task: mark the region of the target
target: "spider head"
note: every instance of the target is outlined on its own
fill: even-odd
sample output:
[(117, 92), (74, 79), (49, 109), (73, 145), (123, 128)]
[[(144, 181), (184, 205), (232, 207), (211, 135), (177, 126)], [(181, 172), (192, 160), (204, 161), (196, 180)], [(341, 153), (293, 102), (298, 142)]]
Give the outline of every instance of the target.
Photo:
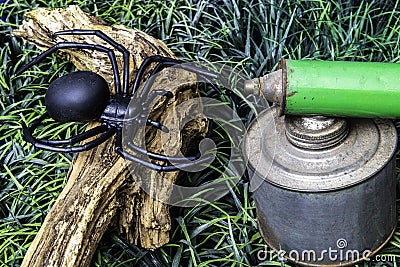
[(99, 119), (107, 105), (109, 101), (110, 94), (107, 82), (99, 75), (93, 72), (87, 71), (77, 71), (58, 78), (50, 84), (45, 96), (45, 104), (50, 117), (59, 122), (80, 121), (90, 121)]

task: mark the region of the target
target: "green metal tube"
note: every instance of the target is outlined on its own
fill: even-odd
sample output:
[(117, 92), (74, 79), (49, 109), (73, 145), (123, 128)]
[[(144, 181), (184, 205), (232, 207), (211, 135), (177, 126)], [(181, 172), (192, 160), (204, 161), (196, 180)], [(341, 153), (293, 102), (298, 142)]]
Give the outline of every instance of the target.
[(262, 77), (246, 81), (245, 90), (251, 94), (260, 94), (268, 100), (277, 104), (280, 108), (280, 114), (337, 116), (352, 117), (379, 118), (400, 118), (400, 64), (391, 63), (347, 62), (300, 60), (281, 60), (281, 68), (277, 71), (273, 72)]
[(306, 114), (313, 115), (325, 115), (334, 116), (380, 118), (400, 118), (400, 64), (388, 63), (343, 62), (325, 61), (299, 60), (287, 60), (283, 62), (283, 83), (285, 98), (283, 105), (284, 113), (302, 115)]

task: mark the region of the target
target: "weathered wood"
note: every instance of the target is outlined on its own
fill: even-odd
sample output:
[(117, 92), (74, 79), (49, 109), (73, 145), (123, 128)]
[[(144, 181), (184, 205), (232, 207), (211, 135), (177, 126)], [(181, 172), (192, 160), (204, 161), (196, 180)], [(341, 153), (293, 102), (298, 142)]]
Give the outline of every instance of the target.
[[(157, 201), (139, 187), (144, 180), (159, 174), (172, 183), (177, 179), (178, 172), (158, 174), (154, 171), (133, 166), (129, 172), (125, 161), (114, 152), (114, 138), (89, 151), (79, 153), (74, 159), (69, 171), (67, 184), (47, 216), (38, 234), (31, 245), (21, 266), (88, 266), (99, 241), (112, 221), (118, 224), (119, 231), (130, 241), (149, 249), (155, 249), (169, 241), (170, 219), (167, 205)], [(53, 32), (70, 29), (96, 29), (102, 31), (127, 48), (131, 54), (131, 83), (141, 62), (150, 55), (174, 56), (172, 52), (160, 41), (141, 32), (118, 25), (109, 26), (103, 21), (84, 12), (77, 5), (62, 9), (35, 9), (25, 15), (29, 20), (12, 33), (44, 50), (61, 41), (71, 41), (83, 43), (93, 43), (110, 46), (96, 36), (66, 36), (54, 37)], [(174, 93), (173, 99), (158, 102), (149, 117), (162, 121), (166, 115), (179, 117), (173, 112), (177, 104), (199, 95), (194, 83), (187, 83), (194, 78), (171, 71), (172, 77), (162, 79), (156, 83)], [(114, 83), (108, 57), (105, 53), (73, 49), (60, 51), (58, 55), (71, 61), (78, 69), (94, 71), (103, 76), (110, 84), (111, 89)], [(163, 154), (165, 147), (182, 147), (182, 152), (190, 145), (190, 137), (183, 142), (181, 135), (173, 137), (163, 147), (160, 140), (160, 132), (148, 126), (145, 133), (149, 138), (147, 148)], [(205, 134), (208, 122), (198, 118), (187, 125), (192, 137), (197, 139)], [(161, 180), (155, 189), (166, 199), (170, 193), (168, 185), (164, 187)], [(122, 57), (116, 52), (120, 71), (122, 66)], [(88, 127), (93, 127), (97, 123), (91, 123)]]

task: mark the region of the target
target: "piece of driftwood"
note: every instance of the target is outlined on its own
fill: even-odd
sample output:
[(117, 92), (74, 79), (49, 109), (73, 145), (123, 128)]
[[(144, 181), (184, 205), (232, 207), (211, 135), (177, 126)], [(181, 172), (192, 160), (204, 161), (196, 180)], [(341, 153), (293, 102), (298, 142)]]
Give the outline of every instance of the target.
[[(163, 173), (159, 174), (149, 169), (131, 167), (131, 172), (129, 172), (125, 161), (114, 152), (114, 138), (103, 144), (89, 151), (79, 153), (74, 159), (69, 171), (67, 184), (48, 214), (38, 234), (31, 245), (24, 259), (22, 266), (88, 266), (99, 241), (111, 223), (116, 223), (121, 234), (131, 242), (149, 249), (158, 248), (169, 241), (170, 220), (168, 205), (159, 202), (140, 188), (141, 184), (150, 178), (159, 175), (173, 184), (180, 172)], [(109, 26), (103, 21), (84, 12), (77, 5), (62, 9), (36, 9), (26, 14), (27, 19), (18, 30), (13, 31), (13, 36), (18, 36), (44, 50), (61, 41), (69, 41), (98, 44), (110, 46), (95, 36), (64, 36), (55, 38), (53, 32), (70, 29), (94, 29), (103, 31), (117, 42), (125, 46), (131, 53), (131, 83), (141, 62), (150, 55), (174, 56), (172, 52), (160, 41), (140, 31), (126, 28), (120, 25)], [(174, 107), (185, 100), (199, 96), (195, 84), (186, 82), (194, 78), (172, 70), (170, 76), (157, 81), (159, 87), (172, 91), (174, 95), (173, 99), (158, 101), (150, 115), (152, 119), (163, 121), (164, 116), (184, 116), (180, 114), (174, 114)], [(183, 152), (189, 147), (192, 140), (201, 138), (207, 132), (207, 121), (201, 118), (189, 122), (185, 129), (187, 134), (183, 141), (181, 136), (172, 136), (166, 144), (161, 144), (159, 133), (155, 128), (146, 127), (146, 135), (149, 139), (146, 147), (158, 153), (163, 153), (166, 147), (180, 147)], [(113, 81), (110, 63), (107, 54), (84, 50), (71, 49), (59, 51), (58, 55), (72, 62), (78, 69), (94, 71), (103, 76), (113, 89)], [(168, 185), (163, 186), (163, 180), (159, 180), (153, 191), (166, 200), (171, 192)], [(122, 66), (122, 56), (116, 51), (120, 71)], [(97, 125), (93, 122), (88, 127)]]

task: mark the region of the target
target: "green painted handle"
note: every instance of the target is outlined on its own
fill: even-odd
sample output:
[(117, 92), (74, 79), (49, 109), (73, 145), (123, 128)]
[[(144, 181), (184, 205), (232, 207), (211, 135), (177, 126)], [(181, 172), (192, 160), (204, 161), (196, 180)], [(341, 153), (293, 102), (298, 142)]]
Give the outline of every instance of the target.
[(390, 63), (341, 62), (327, 61), (297, 60), (286, 60), (286, 74), (287, 78), (286, 97), (286, 102), (284, 108), (284, 113), (303, 115), (303, 114), (336, 116), (357, 117), (400, 118), (400, 64)]

